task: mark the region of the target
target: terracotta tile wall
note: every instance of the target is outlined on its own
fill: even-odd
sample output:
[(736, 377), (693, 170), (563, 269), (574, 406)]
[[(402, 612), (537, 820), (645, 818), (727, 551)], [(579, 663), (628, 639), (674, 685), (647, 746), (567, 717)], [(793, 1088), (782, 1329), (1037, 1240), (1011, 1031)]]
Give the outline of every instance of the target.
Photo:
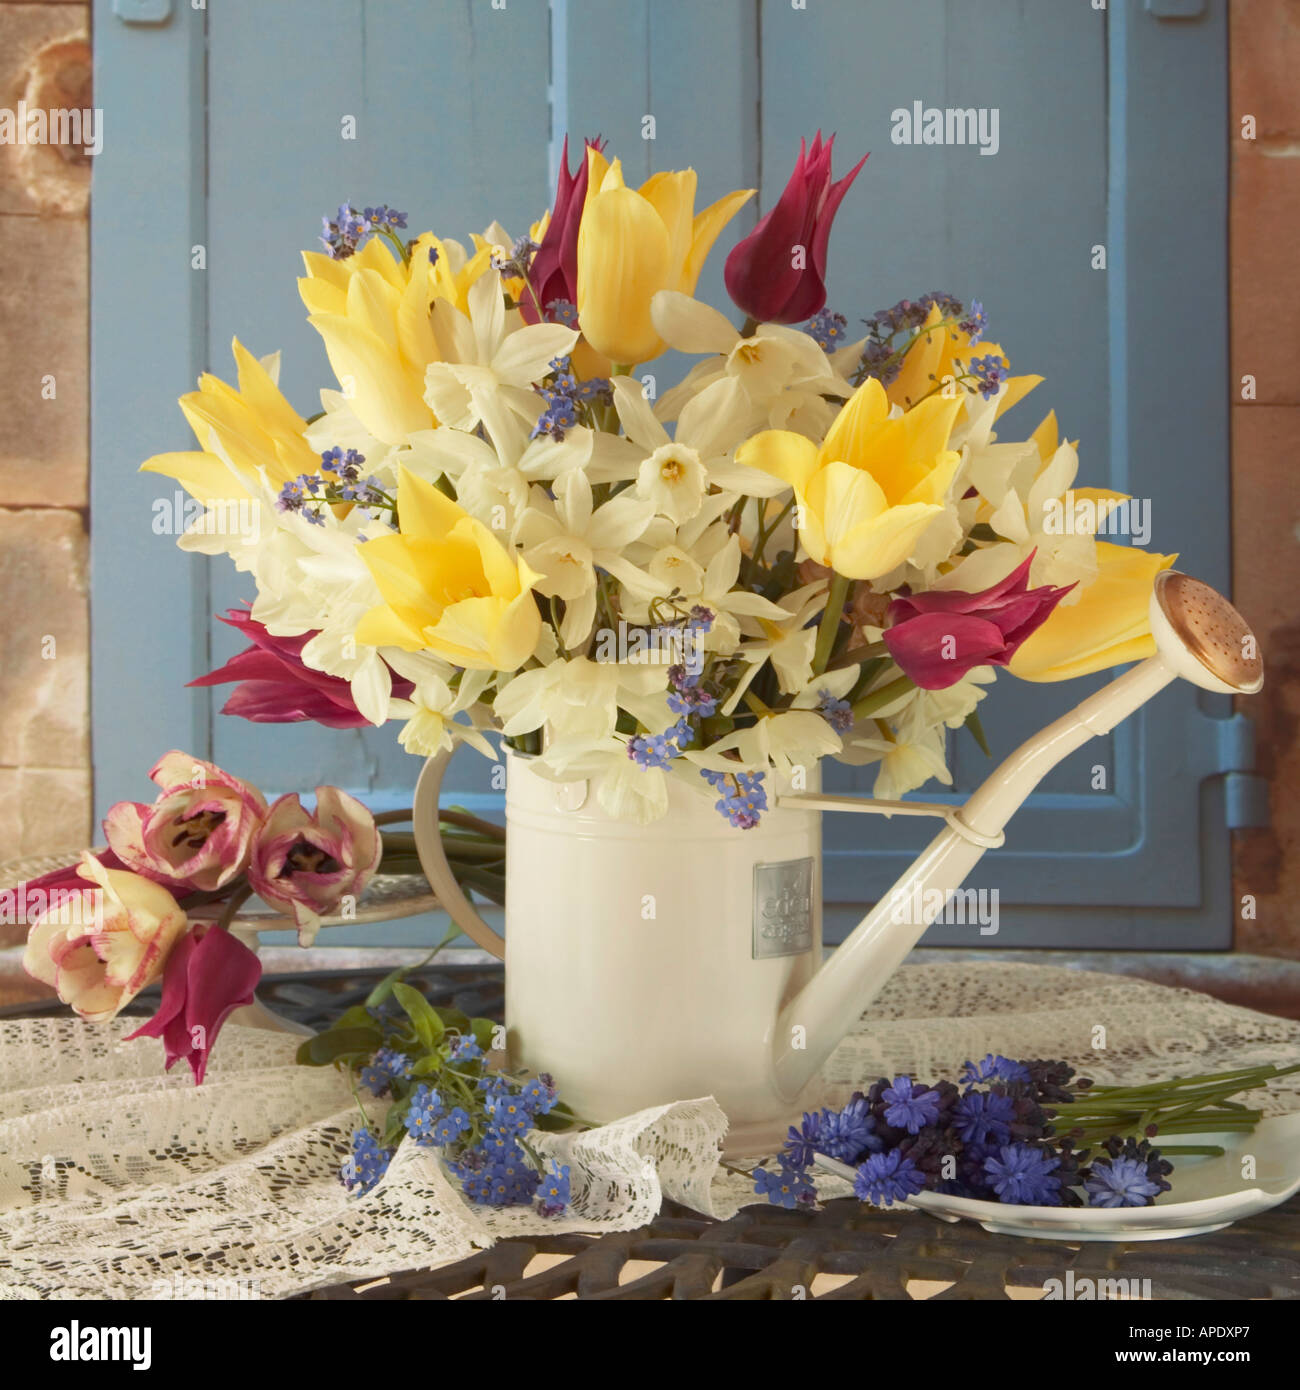
[(1259, 769), (1270, 778), (1272, 826), (1238, 833), (1235, 855), (1238, 898), (1253, 897), (1254, 918), (1243, 914), (1237, 934), (1239, 948), (1300, 958), (1300, 683), (1300, 491), (1296, 481), (1300, 457), (1300, 239), (1300, 0), (1231, 0), (1230, 13), (1232, 130), (1231, 257), (1233, 408), (1232, 417), (1234, 580), (1236, 601), (1260, 635), (1266, 664), (1266, 690), (1242, 706), (1257, 721)]
[[(91, 161), (81, 149), (42, 145), (0, 144), (0, 483), (0, 859), (84, 844), (90, 831), (87, 596), (88, 334), (87, 200)], [(93, 107), (87, 6), (67, 3), (0, 4), (0, 107), (49, 110)]]

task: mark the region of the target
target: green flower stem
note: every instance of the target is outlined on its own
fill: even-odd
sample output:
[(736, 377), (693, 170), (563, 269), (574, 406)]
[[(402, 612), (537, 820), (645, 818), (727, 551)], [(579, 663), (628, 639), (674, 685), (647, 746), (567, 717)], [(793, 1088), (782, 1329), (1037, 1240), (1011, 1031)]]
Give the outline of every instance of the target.
[(852, 707), (855, 721), (872, 716), (879, 710), (884, 708), (915, 687), (911, 679), (905, 676), (901, 676), (858, 700)]
[(409, 823), (412, 819), (412, 809), (398, 809), (375, 814), (373, 818), (376, 826), (395, 824)]
[(827, 665), (827, 671), (842, 669), (886, 656), (888, 649), (883, 640), (869, 644), (864, 644), (844, 650), (834, 657)]
[(823, 673), (831, 656), (851, 582), (848, 577), (833, 572), (826, 604), (818, 631), (813, 662), (813, 674)]
[(235, 889), (217, 922), (218, 929), (228, 929), (239, 909), (253, 894), (252, 888), (245, 882)]
[(410, 252), (407, 246), (395, 233), (390, 227), (385, 226), (380, 231), (380, 235), (384, 236), (396, 249), (404, 265), (410, 265)]
[(483, 835), (505, 842), (506, 834), (504, 827), (482, 819), (467, 812), (451, 809), (439, 809), (439, 822), (465, 829), (476, 831)]
[[(1272, 1064), (1263, 1064), (1215, 1073), (1205, 1073), (1130, 1087), (1099, 1085), (1088, 1089), (1087, 1096), (1102, 1095), (1136, 1096), (1195, 1085), (1226, 1082), (1235, 1078), (1258, 1078), (1264, 1080), (1300, 1071), (1300, 1062), (1289, 1067), (1279, 1068)], [(1237, 1089), (1249, 1089), (1249, 1085), (1241, 1084)]]

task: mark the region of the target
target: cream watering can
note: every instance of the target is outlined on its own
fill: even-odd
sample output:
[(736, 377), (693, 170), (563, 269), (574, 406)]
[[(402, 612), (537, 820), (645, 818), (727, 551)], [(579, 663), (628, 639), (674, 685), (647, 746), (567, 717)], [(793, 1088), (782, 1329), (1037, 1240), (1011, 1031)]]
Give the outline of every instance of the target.
[[(1002, 845), (1005, 825), (1049, 770), (1094, 736), (1103, 735), (1178, 676), (1218, 694), (1256, 693), (1263, 684), (1262, 660), (1247, 624), (1227, 601), (1198, 580), (1167, 570), (1156, 579), (1149, 608), (1158, 653), (1131, 668), (1012, 753), (961, 807), (874, 800), (769, 787), (770, 809), (755, 829), (736, 830), (714, 811), (712, 799), (670, 782), (670, 813), (646, 827), (615, 820), (602, 813), (589, 781), (557, 782), (534, 773), (528, 758), (507, 754), (505, 940), (485, 922), (459, 888), (440, 849), (438, 793), (449, 752), (428, 760), (416, 789), (413, 823), (421, 862), (443, 905), (472, 941), (506, 961), (506, 1041), (513, 1065), (551, 1073), (572, 1110), (588, 1120), (609, 1121), (649, 1106), (712, 1094), (730, 1119), (729, 1153), (766, 1151), (800, 1111), (820, 1105), (819, 1074), (824, 1063), (987, 849)], [(823, 965), (821, 945), (821, 810), (940, 815), (945, 825), (906, 873)]]

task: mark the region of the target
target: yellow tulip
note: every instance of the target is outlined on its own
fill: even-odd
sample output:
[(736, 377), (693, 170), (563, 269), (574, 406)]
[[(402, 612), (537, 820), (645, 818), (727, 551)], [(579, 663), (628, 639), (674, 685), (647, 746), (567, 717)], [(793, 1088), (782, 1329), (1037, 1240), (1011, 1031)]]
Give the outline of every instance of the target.
[(1149, 627), (1148, 605), (1156, 575), (1172, 566), (1178, 556), (1152, 553), (1133, 547), (1098, 541), (1096, 545), (1098, 575), (1074, 605), (1058, 605), (1044, 624), (1021, 645), (1009, 665), (1010, 672), (1023, 680), (1047, 682), (1069, 679), (1152, 656), (1157, 649)]
[(588, 188), (578, 235), (577, 310), (583, 336), (595, 352), (626, 366), (654, 359), (666, 349), (650, 318), (652, 296), (663, 289), (693, 295), (704, 261), (719, 233), (754, 192), (746, 189), (730, 193), (696, 215), (693, 211), (698, 177), (693, 169), (653, 174), (637, 191), (625, 186), (620, 161), (609, 162), (595, 148), (589, 148)]
[(942, 511), (961, 456), (946, 446), (962, 400), (937, 396), (891, 420), (889, 403), (879, 381), (868, 379), (843, 406), (820, 448), (801, 434), (779, 430), (764, 431), (745, 442), (737, 452), (736, 461), (782, 478), (793, 487), (798, 505), (799, 537), (810, 558), (847, 578), (868, 580), (880, 577), (907, 560), (925, 528)]
[(332, 367), (355, 414), (369, 432), (387, 444), (399, 444), (413, 431), (431, 429), (439, 423), (424, 400), (426, 366), (441, 359), (429, 309), (433, 299), (444, 298), (466, 314), (469, 287), (489, 269), (492, 248), (484, 243), (468, 259), (460, 245), (425, 234), (417, 239), (408, 265), (401, 262), (378, 237), (370, 239), (355, 255), (339, 261), (323, 253), (303, 253), (307, 275), (298, 281), (301, 298), (309, 311), (309, 322), (321, 335)]
[(539, 576), (508, 552), (488, 529), (432, 485), (402, 467), (399, 478), (398, 505), (401, 533), (369, 540), (359, 550), (386, 601), (368, 611), (354, 633), (359, 643), (376, 647), (393, 646), (409, 651), (432, 651), (464, 669), (515, 670), (531, 657), (541, 634), (541, 617), (531, 589)]
[[(154, 456), (141, 465), (141, 470), (162, 474), (178, 481), (191, 495), (205, 504), (252, 495), (260, 487), (259, 470), (264, 470), (269, 486), (276, 491), (299, 474), (319, 472), (320, 458), (303, 436), (307, 425), (280, 392), (265, 367), (235, 339), (233, 343), (239, 385), (237, 390), (208, 373), (199, 378), (198, 390), (180, 398), (181, 408), (203, 450), (199, 452), (174, 452)], [(224, 458), (208, 449), (214, 436), (238, 474), (233, 476)]]
[[(972, 345), (969, 335), (953, 324), (939, 327), (943, 316), (937, 303), (931, 309), (917, 340), (903, 358), (899, 373), (887, 389), (890, 401), (906, 409), (912, 407), (944, 385), (950, 379), (954, 381), (968, 371), (972, 358), (997, 357), (1009, 368), (1009, 360), (999, 345), (986, 340)], [(1008, 377), (1005, 391), (998, 403), (996, 414), (999, 418), (1043, 380), (1038, 376)]]

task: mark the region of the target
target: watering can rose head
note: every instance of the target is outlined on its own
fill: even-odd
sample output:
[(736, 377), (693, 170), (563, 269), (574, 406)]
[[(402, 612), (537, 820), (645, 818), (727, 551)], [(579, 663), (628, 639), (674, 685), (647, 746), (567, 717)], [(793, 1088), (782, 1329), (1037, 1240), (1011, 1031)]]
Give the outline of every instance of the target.
[(174, 749), (163, 756), (148, 774), (162, 790), (153, 804), (119, 802), (110, 809), (103, 825), (110, 846), (128, 869), (170, 885), (208, 892), (225, 886), (245, 870), (254, 836), (266, 812), (266, 801), (258, 789), (210, 763)]
[(186, 926), (186, 914), (165, 887), (133, 872), (109, 868), (87, 851), (79, 868), (84, 889), (70, 897), (66, 895), (38, 916), (31, 926), (22, 962), (27, 973), (55, 989), (60, 999), (89, 1022), (103, 1022), (112, 1018), (143, 989), (158, 979), (169, 953)]
[(367, 612), (356, 631), (357, 641), (378, 647), (393, 646), (408, 651), (432, 651), (464, 669), (516, 670), (533, 654), (541, 634), (541, 617), (532, 590), (538, 577), (522, 559), (507, 551), (489, 529), (425, 480), (403, 468), (400, 475), (398, 502), (401, 533), (369, 540), (359, 551), (386, 602)]
[(263, 901), (295, 918), (301, 945), (310, 944), (319, 928), (321, 916), (337, 910), (345, 896), (358, 897), (379, 866), (383, 845), (372, 815), (359, 801), (334, 787), (317, 787), (315, 814), (307, 812), (296, 794), (284, 795), (273, 804), (255, 844), (248, 868), (248, 883)]

